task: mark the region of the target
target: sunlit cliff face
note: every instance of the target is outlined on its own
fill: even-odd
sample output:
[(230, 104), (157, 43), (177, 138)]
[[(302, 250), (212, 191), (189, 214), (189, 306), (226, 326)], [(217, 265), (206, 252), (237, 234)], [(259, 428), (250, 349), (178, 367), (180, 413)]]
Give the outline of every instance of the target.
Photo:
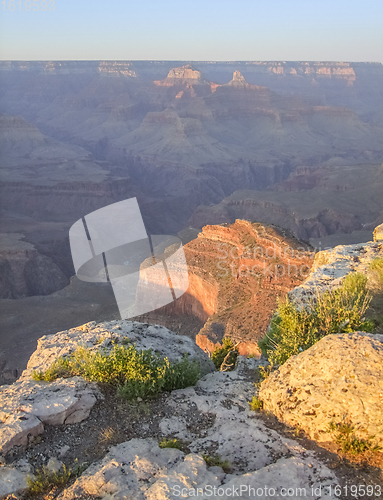
[[(188, 265), (189, 279), (189, 287), (186, 293), (172, 304), (163, 308), (162, 315), (184, 320), (184, 328), (177, 330), (187, 334), (188, 318), (194, 317), (204, 324), (195, 336), (196, 343), (203, 349), (211, 352), (224, 336), (229, 336), (239, 343), (240, 354), (259, 354), (257, 340), (265, 334), (271, 317), (277, 305), (277, 299), (283, 297), (308, 275), (313, 258), (313, 253), (309, 247), (273, 228), (240, 220), (237, 220), (233, 225), (205, 226), (197, 238), (185, 245), (184, 249)], [(158, 323), (160, 319), (157, 310), (155, 318)]]

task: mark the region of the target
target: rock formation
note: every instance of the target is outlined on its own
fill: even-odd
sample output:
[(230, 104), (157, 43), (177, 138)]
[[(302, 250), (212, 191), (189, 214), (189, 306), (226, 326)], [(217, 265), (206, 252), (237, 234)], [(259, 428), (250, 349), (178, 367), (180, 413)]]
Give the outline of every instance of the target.
[(296, 237), (307, 241), (311, 240), (316, 247), (332, 247), (339, 244), (357, 243), (371, 238), (371, 229), (381, 222), (380, 218), (383, 208), (383, 199), (381, 195), (383, 189), (382, 162), (366, 162), (362, 168), (343, 159), (335, 157), (316, 167), (300, 167), (290, 174), (289, 178), (281, 181), (270, 190), (238, 190), (222, 200), (218, 205), (208, 206), (200, 205), (188, 222), (194, 227), (200, 227), (205, 224), (218, 224), (222, 222), (233, 222), (237, 217), (280, 226), (292, 231)]
[(50, 366), (57, 357), (67, 355), (74, 351), (78, 345), (82, 344), (94, 350), (103, 349), (110, 350), (114, 342), (121, 342), (124, 338), (137, 345), (137, 349), (151, 349), (159, 355), (166, 357), (171, 361), (181, 360), (185, 353), (193, 360), (198, 361), (203, 375), (215, 369), (213, 364), (191, 339), (183, 336), (179, 336), (159, 325), (150, 325), (124, 320), (115, 320), (102, 323), (91, 322), (76, 328), (43, 337), (39, 339), (37, 350), (31, 356), (27, 368), (23, 373), (20, 380), (30, 377), (33, 370), (44, 371)]
[(268, 378), (261, 386), (259, 394), (265, 409), (274, 413), (280, 420), (289, 425), (303, 429), (311, 438), (319, 442), (331, 441), (333, 438), (329, 429), (329, 423), (350, 423), (354, 429), (355, 436), (360, 439), (371, 440), (377, 446), (383, 446), (383, 423), (382, 404), (383, 382), (383, 335), (373, 335), (360, 332), (351, 334), (338, 334), (325, 337), (309, 349), (291, 358)]
[[(362, 440), (372, 440), (373, 444), (379, 446), (383, 444), (382, 394), (383, 366), (383, 335), (357, 332), (349, 334), (338, 334), (326, 336), (309, 349), (289, 359), (262, 383), (259, 394), (265, 409), (272, 412), (282, 421), (292, 426), (301, 428), (313, 439), (319, 442), (331, 441), (333, 438), (329, 428), (330, 423), (338, 424), (343, 423), (353, 427), (355, 436)], [(319, 293), (339, 287), (346, 276), (356, 272), (372, 277), (369, 267), (373, 260), (383, 258), (383, 246), (378, 242), (369, 242), (363, 244), (339, 246), (316, 254), (310, 275), (304, 282), (289, 293), (290, 299), (300, 306), (308, 302)]]
[[(202, 378), (196, 386), (174, 391), (163, 399), (161, 413), (152, 415), (148, 438), (138, 437), (148, 433), (138, 425), (138, 436), (126, 441), (122, 440), (89, 466), (72, 484), (65, 487), (58, 498), (68, 500), (95, 495), (100, 496), (111, 495), (115, 498), (129, 497), (135, 500), (143, 499), (174, 498), (178, 487), (199, 488), (219, 487), (230, 490), (244, 487), (276, 489), (310, 487), (328, 489), (339, 484), (339, 479), (314, 452), (304, 448), (300, 444), (270, 428), (250, 410), (248, 402), (254, 393), (254, 371), (259, 365), (259, 361), (239, 357), (236, 370), (232, 372), (213, 372)], [(144, 345), (146, 341), (157, 351), (175, 354), (191, 347), (191, 340), (173, 335), (173, 344), (163, 342), (165, 337), (173, 334), (160, 327), (148, 327), (139, 323), (111, 322), (99, 325), (91, 324), (42, 339), (37, 352), (31, 357), (30, 366), (23, 376), (24, 383), (33, 384), (29, 377), (33, 365), (44, 369), (58, 355), (65, 352), (84, 334), (84, 341), (91, 349), (98, 336), (107, 337), (103, 342), (104, 347), (111, 340), (128, 333)], [(6, 464), (0, 465), (0, 478), (7, 479), (0, 487), (0, 494), (4, 497), (8, 494), (23, 494), (26, 489), (26, 476), (33, 476), (33, 469), (26, 458), (19, 458), (13, 462), (9, 457)], [(86, 435), (89, 418), (81, 422), (62, 426), (67, 445), (59, 458), (71, 466), (71, 461), (67, 459), (68, 448), (72, 450), (69, 456), (77, 456), (78, 440), (70, 438), (77, 426), (81, 426), (81, 436)], [(37, 447), (50, 457), (49, 465), (60, 464), (57, 459), (56, 442), (49, 444), (37, 444), (30, 435), (27, 457), (32, 457)], [(65, 402), (65, 384), (79, 383), (81, 379), (59, 379), (56, 383), (36, 383), (52, 390), (59, 402)], [(188, 451), (158, 447), (161, 437), (178, 439), (188, 443)], [(230, 472), (205, 462), (203, 454), (217, 454), (229, 464)], [(33, 418), (42, 425), (40, 419), (32, 414), (34, 394), (30, 393), (29, 412), (25, 418)], [(15, 392), (7, 401), (8, 407), (20, 404), (20, 396)], [(39, 405), (40, 414), (51, 409), (48, 401)], [(194, 351), (201, 360), (204, 356), (195, 345)], [(33, 432), (38, 433), (42, 429), (36, 428)], [(174, 339), (184, 343), (179, 345)]]
[(369, 274), (369, 266), (373, 259), (383, 258), (383, 248), (381, 244), (373, 242), (368, 242), (363, 244), (345, 245), (340, 245), (332, 249), (324, 250), (316, 253), (310, 274), (304, 282), (289, 293), (291, 299), (297, 302), (302, 302), (314, 296), (318, 291), (323, 292), (330, 289), (339, 287), (345, 277), (351, 273), (357, 272), (367, 275)]
[(177, 68), (174, 68), (170, 70), (167, 76), (164, 80), (155, 80), (153, 83), (158, 86), (170, 86), (186, 84), (192, 85), (201, 84), (211, 84), (201, 76), (201, 72), (189, 64)]
[(11, 233), (9, 234), (0, 234), (1, 243), (0, 256), (0, 271), (1, 275), (0, 288), (0, 298), (15, 299), (22, 297), (34, 295), (47, 295), (69, 284), (69, 279), (63, 272), (50, 258), (40, 254), (32, 244), (22, 241), (23, 234)]
[(374, 231), (373, 236), (375, 242), (382, 241), (383, 241), (383, 224), (377, 226)]
[(309, 272), (313, 256), (309, 246), (300, 242), (279, 229), (237, 219), (234, 224), (226, 224), (214, 226), (205, 226), (195, 239), (184, 246), (189, 272), (189, 288), (186, 294), (180, 298), (172, 305), (144, 316), (144, 321), (161, 322), (168, 326), (169, 317), (183, 317), (181, 328), (175, 328), (182, 333), (190, 335), (189, 324), (184, 315), (195, 316), (205, 324), (195, 337), (198, 346), (211, 352), (222, 340), (223, 336), (229, 336), (239, 343), (239, 352), (244, 355), (252, 354), (259, 355), (257, 343), (266, 330), (272, 314), (276, 307), (278, 297), (283, 298), (287, 292), (300, 283)]
[(257, 90), (260, 91), (268, 91), (270, 90), (266, 87), (259, 86), (257, 85), (253, 85), (249, 84), (243, 76), (240, 71), (236, 70), (237, 71), (234, 71), (232, 80), (228, 83), (225, 85), (239, 89)]

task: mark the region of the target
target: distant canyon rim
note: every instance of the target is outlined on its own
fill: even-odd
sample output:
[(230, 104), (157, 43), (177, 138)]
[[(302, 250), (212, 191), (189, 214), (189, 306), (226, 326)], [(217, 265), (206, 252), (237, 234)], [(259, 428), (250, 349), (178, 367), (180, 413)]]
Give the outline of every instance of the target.
[[(224, 313), (217, 305), (218, 296), (213, 282), (222, 278), (215, 276), (209, 281), (200, 275), (211, 263), (202, 245), (208, 248), (215, 229), (207, 229), (197, 238), (203, 227), (233, 224), (231, 238), (243, 237), (248, 230), (238, 226), (235, 220), (274, 225), (317, 248), (371, 240), (372, 229), (383, 221), (383, 66), (378, 63), (326, 62), (291, 62), (73, 61), (30, 62), (0, 61), (0, 125), (1, 193), (0, 260), (1, 344), (0, 371), (12, 381), (23, 367), (40, 336), (95, 320), (106, 320), (119, 317), (113, 295), (108, 286), (91, 286), (75, 279), (68, 238), (69, 227), (81, 217), (101, 207), (136, 196), (149, 234), (179, 234), (195, 270), (190, 274), (193, 293), (185, 296), (179, 310), (166, 313), (174, 329), (196, 335), (204, 327), (219, 340), (223, 335), (245, 327), (231, 309), (230, 320), (208, 319)], [(278, 293), (275, 288), (256, 296), (265, 312), (255, 331), (264, 329)], [(248, 284), (241, 289), (257, 294)]]

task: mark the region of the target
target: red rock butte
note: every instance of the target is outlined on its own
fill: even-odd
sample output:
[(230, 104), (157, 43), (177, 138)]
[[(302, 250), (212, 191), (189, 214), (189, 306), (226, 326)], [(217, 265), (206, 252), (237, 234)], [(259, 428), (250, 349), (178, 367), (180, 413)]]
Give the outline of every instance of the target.
[[(161, 323), (179, 332), (193, 337), (201, 348), (211, 352), (221, 343), (224, 336), (228, 336), (238, 343), (241, 355), (260, 355), (257, 342), (266, 332), (271, 317), (277, 306), (278, 298), (284, 298), (288, 292), (301, 283), (309, 272), (313, 258), (311, 248), (278, 228), (236, 219), (235, 224), (226, 224), (204, 227), (198, 237), (184, 246), (189, 275), (189, 287), (186, 293), (172, 304), (142, 317), (145, 321)], [(185, 320), (185, 316), (197, 319), (202, 327), (191, 336), (191, 323)], [(177, 328), (177, 317), (182, 318)]]

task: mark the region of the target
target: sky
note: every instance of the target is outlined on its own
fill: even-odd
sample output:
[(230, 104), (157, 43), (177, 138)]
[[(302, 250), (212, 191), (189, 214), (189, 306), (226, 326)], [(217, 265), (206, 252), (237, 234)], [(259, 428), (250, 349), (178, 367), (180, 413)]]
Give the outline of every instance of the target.
[(215, 60), (287, 60), (362, 61), (383, 62), (383, 0), (155, 0), (5, 0), (0, 3), (0, 60), (177, 60), (192, 61)]

